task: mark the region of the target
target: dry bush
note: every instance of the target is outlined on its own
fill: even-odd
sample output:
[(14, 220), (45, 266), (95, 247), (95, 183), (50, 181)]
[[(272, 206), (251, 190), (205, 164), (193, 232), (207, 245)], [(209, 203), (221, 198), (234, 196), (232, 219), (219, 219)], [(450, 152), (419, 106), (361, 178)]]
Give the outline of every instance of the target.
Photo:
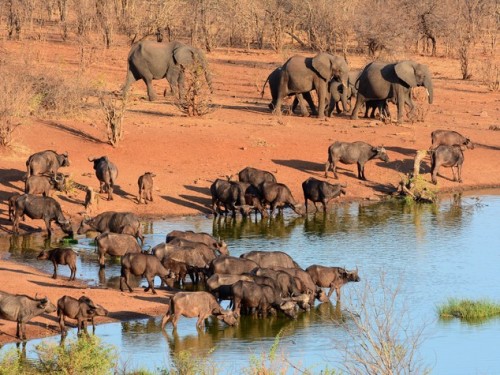
[(499, 65), (495, 61), (488, 59), (479, 62), (478, 67), (478, 74), (482, 82), (487, 86), (488, 90), (493, 91), (499, 91), (500, 87), (500, 72)]
[(0, 74), (2, 78), (0, 81), (0, 146), (9, 146), (12, 141), (12, 134), (17, 127), (23, 123), (23, 119), (29, 115), (30, 111), (31, 92), (30, 87), (23, 75), (12, 70), (12, 67), (0, 66)]
[(425, 87), (417, 87), (412, 89), (411, 93), (414, 105), (413, 111), (409, 112), (408, 115), (409, 120), (413, 123), (416, 122), (424, 122), (430, 110), (430, 105), (428, 102), (428, 95)]
[(126, 111), (128, 96), (118, 97), (102, 93), (99, 99), (99, 103), (104, 116), (104, 120), (106, 127), (107, 137), (110, 144), (114, 147), (123, 139), (123, 119)]
[(184, 92), (182, 93), (178, 103), (178, 107), (189, 116), (202, 116), (214, 111), (215, 107), (212, 102), (212, 96), (208, 85), (205, 78), (205, 70), (202, 65), (195, 58), (195, 62), (190, 66), (181, 68), (183, 69), (185, 83)]

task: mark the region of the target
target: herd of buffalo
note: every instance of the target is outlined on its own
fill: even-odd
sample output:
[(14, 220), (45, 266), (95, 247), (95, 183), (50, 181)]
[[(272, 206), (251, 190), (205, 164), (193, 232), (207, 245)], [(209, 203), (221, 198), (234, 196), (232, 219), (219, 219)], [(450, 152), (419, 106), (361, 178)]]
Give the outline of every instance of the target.
[[(100, 233), (95, 239), (100, 268), (105, 267), (105, 254), (121, 257), (120, 290), (125, 286), (132, 292), (129, 282), (130, 275), (145, 277), (149, 285), (144, 289), (156, 293), (153, 280), (157, 275), (169, 289), (177, 291), (183, 286), (188, 275), (193, 283), (203, 282), (206, 291), (178, 292), (171, 298), (161, 327), (170, 322), (176, 327), (179, 316), (198, 317), (197, 327), (203, 327), (206, 317), (213, 315), (230, 325), (235, 324), (240, 314), (256, 314), (263, 316), (280, 312), (290, 317), (295, 317), (299, 309), (308, 310), (316, 300), (327, 301), (335, 289), (339, 302), (341, 286), (350, 281), (359, 281), (358, 271), (349, 271), (343, 268), (312, 265), (304, 270), (286, 253), (269, 251), (252, 251), (237, 257), (230, 256), (227, 244), (214, 238), (208, 234), (189, 231), (174, 231), (168, 234), (165, 242), (154, 246), (149, 252), (143, 251), (144, 238), (140, 219), (134, 213), (107, 211), (81, 221), (77, 234), (83, 234), (91, 230)], [(301, 216), (308, 213), (308, 202), (321, 203), (325, 212), (329, 201), (345, 193), (346, 184), (334, 184), (311, 177), (302, 183), (305, 205), (298, 203), (287, 186), (278, 182), (272, 173), (247, 166), (238, 173), (238, 181), (216, 179), (210, 187), (213, 214), (251, 215), (252, 210), (266, 217), (288, 206)], [(31, 155), (26, 162), (25, 194), (14, 194), (8, 201), (9, 215), (14, 233), (18, 233), (20, 220), (26, 217), (44, 220), (49, 238), (52, 234), (51, 223), (55, 222), (69, 237), (74, 235), (72, 224), (64, 215), (60, 205), (50, 194), (51, 189), (62, 189), (65, 177), (58, 169), (69, 165), (68, 154), (47, 150)], [(25, 323), (35, 316), (56, 311), (59, 317), (61, 334), (65, 334), (64, 317), (78, 320), (78, 332), (97, 316), (107, 315), (107, 310), (84, 296), (77, 300), (67, 295), (60, 298), (55, 306), (47, 299), (0, 292), (0, 318), (17, 321), (17, 338), (26, 339)], [(439, 168), (443, 166), (452, 167), (454, 180), (461, 182), (461, 168), (464, 160), (463, 149), (475, 147), (469, 139), (453, 131), (435, 130), (432, 134), (432, 144), (430, 150), (432, 180), (435, 184)], [(386, 150), (360, 141), (351, 143), (335, 142), (328, 149), (328, 160), (325, 166), (325, 179), (330, 168), (337, 179), (337, 163), (358, 165), (358, 179), (366, 180), (364, 166), (367, 161), (375, 159), (389, 161)], [(90, 159), (100, 184), (100, 193), (107, 193), (109, 201), (113, 199), (113, 186), (118, 175), (118, 168), (106, 157)], [(42, 251), (37, 259), (53, 261), (54, 269), (53, 278), (57, 278), (57, 265), (68, 265), (71, 271), (70, 281), (76, 278), (77, 254), (70, 247)], [(152, 201), (153, 173), (148, 172), (138, 178), (138, 203)], [(224, 310), (219, 304), (221, 300), (231, 300), (232, 311)], [(86, 208), (91, 204), (92, 188), (87, 188)], [(327, 296), (321, 288), (330, 288)]]

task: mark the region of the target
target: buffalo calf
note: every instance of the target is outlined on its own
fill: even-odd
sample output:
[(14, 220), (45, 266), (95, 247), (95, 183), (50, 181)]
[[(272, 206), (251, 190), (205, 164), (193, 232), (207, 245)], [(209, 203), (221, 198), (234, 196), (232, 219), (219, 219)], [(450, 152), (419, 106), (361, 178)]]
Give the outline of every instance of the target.
[(138, 197), (138, 203), (141, 204), (143, 199), (146, 204), (150, 201), (152, 202), (153, 200), (152, 194), (153, 186), (153, 178), (157, 176), (156, 175), (150, 172), (146, 172), (146, 173), (140, 176), (138, 180), (138, 186), (139, 190)]
[(120, 289), (123, 293), (123, 283), (124, 281), (130, 292), (133, 291), (128, 282), (130, 275), (141, 276), (145, 277), (148, 283), (148, 287), (143, 290), (147, 292), (151, 289), (153, 294), (157, 294), (154, 287), (154, 277), (158, 276), (168, 285), (167, 279), (171, 277), (171, 272), (164, 267), (156, 256), (142, 253), (130, 253), (124, 255), (121, 260), (121, 268)]
[[(461, 175), (462, 167), (464, 160), (464, 156), (460, 145), (449, 146), (441, 145), (434, 150), (430, 150), (431, 160), (431, 169), (432, 183), (437, 185), (437, 175), (441, 166), (450, 167), (452, 171), (453, 177), (453, 181), (457, 181), (460, 183), (462, 182)], [(457, 170), (457, 175), (455, 175), (454, 166)]]
[(77, 320), (78, 335), (82, 329), (85, 334), (87, 334), (87, 322), (90, 321), (93, 327), (93, 332), (95, 335), (95, 329), (94, 316), (108, 316), (108, 311), (100, 305), (96, 305), (87, 297), (83, 296), (78, 299), (65, 295), (58, 300), (57, 305), (57, 314), (59, 318), (59, 323), (62, 337), (66, 335), (66, 331), (64, 318), (66, 317)]
[(471, 140), (467, 138), (459, 133), (455, 131), (440, 130), (436, 130), (431, 133), (431, 138), (432, 144), (430, 150), (435, 149), (441, 145), (451, 146), (455, 145), (464, 146), (469, 149), (474, 149), (474, 145)]
[(75, 280), (76, 276), (76, 269), (77, 271), (76, 263), (78, 254), (70, 248), (58, 248), (51, 250), (45, 250), (40, 253), (37, 258), (39, 260), (51, 260), (54, 266), (54, 272), (52, 277), (57, 280), (57, 269), (58, 265), (68, 265), (71, 271), (71, 274), (69, 280)]

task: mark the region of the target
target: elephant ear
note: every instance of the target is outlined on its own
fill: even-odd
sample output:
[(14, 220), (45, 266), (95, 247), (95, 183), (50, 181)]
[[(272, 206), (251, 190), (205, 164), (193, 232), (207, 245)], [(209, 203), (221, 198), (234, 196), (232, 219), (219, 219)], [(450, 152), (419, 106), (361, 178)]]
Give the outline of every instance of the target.
[(316, 71), (324, 80), (329, 81), (332, 75), (332, 71), (331, 60), (327, 53), (320, 53), (313, 57), (312, 60), (312, 65), (313, 67)]
[(414, 65), (415, 64), (410, 61), (403, 61), (401, 62), (396, 64), (395, 67), (395, 71), (397, 76), (403, 81), (411, 87), (416, 87), (417, 83), (415, 75), (415, 69)]
[(185, 46), (179, 46), (173, 50), (173, 59), (175, 64), (178, 65), (185, 66), (183, 67), (193, 64), (195, 57), (195, 52), (191, 47)]

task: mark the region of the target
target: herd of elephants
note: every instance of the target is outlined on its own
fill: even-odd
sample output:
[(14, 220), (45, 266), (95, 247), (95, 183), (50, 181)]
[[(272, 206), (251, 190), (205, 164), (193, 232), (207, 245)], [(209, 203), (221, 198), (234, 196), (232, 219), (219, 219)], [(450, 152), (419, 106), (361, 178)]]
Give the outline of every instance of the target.
[[(322, 302), (329, 300), (333, 290), (340, 301), (340, 288), (348, 282), (360, 280), (357, 270), (316, 265), (303, 269), (286, 253), (275, 251), (252, 251), (237, 257), (230, 256), (227, 243), (208, 234), (176, 230), (166, 235), (166, 240), (146, 252), (142, 247), (144, 239), (140, 219), (131, 212), (108, 211), (82, 220), (76, 233), (83, 234), (91, 230), (100, 233), (95, 239), (100, 268), (105, 267), (105, 255), (121, 256), (120, 290), (126, 287), (132, 292), (129, 282), (130, 275), (145, 277), (149, 285), (144, 290), (155, 293), (154, 278), (158, 276), (170, 291), (174, 291), (162, 321), (162, 328), (171, 321), (175, 328), (180, 316), (198, 317), (197, 326), (203, 328), (205, 319), (212, 315), (230, 325), (236, 324), (241, 314), (267, 315), (280, 312), (292, 318), (301, 310), (308, 310), (318, 300)], [(270, 74), (266, 82), (270, 86), (272, 97), (270, 108), (279, 115), (284, 97), (295, 95), (294, 106), (299, 105), (302, 114), (309, 114), (306, 103), (314, 116), (330, 116), (335, 109), (339, 112), (351, 110), (351, 98), (356, 96), (356, 103), (350, 114), (354, 120), (363, 106), (374, 113), (377, 108), (381, 116), (389, 116), (388, 101), (397, 105), (398, 121), (404, 121), (405, 104), (413, 111), (411, 88), (424, 85), (432, 104), (433, 92), (431, 75), (427, 66), (411, 61), (392, 63), (372, 62), (359, 72), (350, 71), (343, 57), (320, 53), (311, 58), (294, 56)], [(216, 179), (210, 187), (214, 215), (231, 214), (273, 216), (276, 209), (291, 208), (299, 215), (308, 214), (308, 201), (321, 204), (325, 213), (329, 201), (345, 193), (346, 184), (334, 184), (311, 177), (302, 183), (305, 205), (298, 203), (287, 186), (278, 182), (272, 173), (247, 166), (238, 173), (238, 181)], [(14, 233), (18, 234), (20, 221), (26, 217), (44, 220), (49, 238), (52, 234), (51, 223), (55, 222), (71, 238), (74, 233), (73, 225), (64, 215), (60, 203), (50, 195), (50, 191), (63, 189), (65, 181), (58, 168), (69, 166), (69, 154), (46, 150), (31, 155), (26, 162), (25, 194), (13, 194), (8, 201), (9, 215)], [(179, 42), (162, 43), (143, 41), (133, 46), (128, 56), (128, 70), (123, 92), (126, 93), (132, 83), (140, 79), (146, 83), (149, 99), (154, 100), (156, 96), (151, 80), (166, 78), (175, 94), (183, 95), (185, 69), (196, 62), (203, 64), (208, 85), (212, 85), (206, 61), (201, 50)], [(47, 299), (0, 292), (0, 318), (17, 322), (17, 337), (26, 340), (25, 323), (39, 314), (57, 312), (62, 336), (65, 332), (65, 317), (77, 320), (78, 331), (85, 330), (88, 322), (94, 323), (94, 317), (108, 314), (107, 310), (86, 297), (61, 296), (56, 306)], [(454, 131), (438, 130), (431, 133), (432, 144), (430, 148), (432, 182), (436, 183), (437, 174), (441, 166), (452, 167), (454, 181), (461, 182), (461, 169), (464, 159), (463, 150), (475, 147), (469, 139)], [(384, 148), (359, 141), (351, 143), (336, 142), (329, 146), (324, 178), (331, 169), (337, 179), (337, 163), (357, 164), (359, 179), (366, 180), (364, 164), (373, 159), (390, 160)], [(113, 200), (113, 188), (118, 172), (117, 166), (106, 156), (90, 159), (100, 184), (99, 193), (106, 193), (109, 200)], [(41, 252), (37, 259), (53, 261), (55, 279), (58, 265), (68, 265), (71, 271), (70, 280), (76, 277), (76, 253), (70, 248), (59, 247)], [(152, 191), (154, 174), (148, 172), (138, 178), (138, 203), (153, 201)], [(182, 292), (188, 275), (192, 283), (204, 283), (204, 291)], [(85, 209), (90, 213), (96, 195), (91, 187), (86, 187)], [(227, 311), (221, 307), (220, 300), (230, 300), (232, 309)], [(317, 107), (310, 94), (315, 89), (318, 101)], [(321, 288), (329, 288), (328, 295)]]

